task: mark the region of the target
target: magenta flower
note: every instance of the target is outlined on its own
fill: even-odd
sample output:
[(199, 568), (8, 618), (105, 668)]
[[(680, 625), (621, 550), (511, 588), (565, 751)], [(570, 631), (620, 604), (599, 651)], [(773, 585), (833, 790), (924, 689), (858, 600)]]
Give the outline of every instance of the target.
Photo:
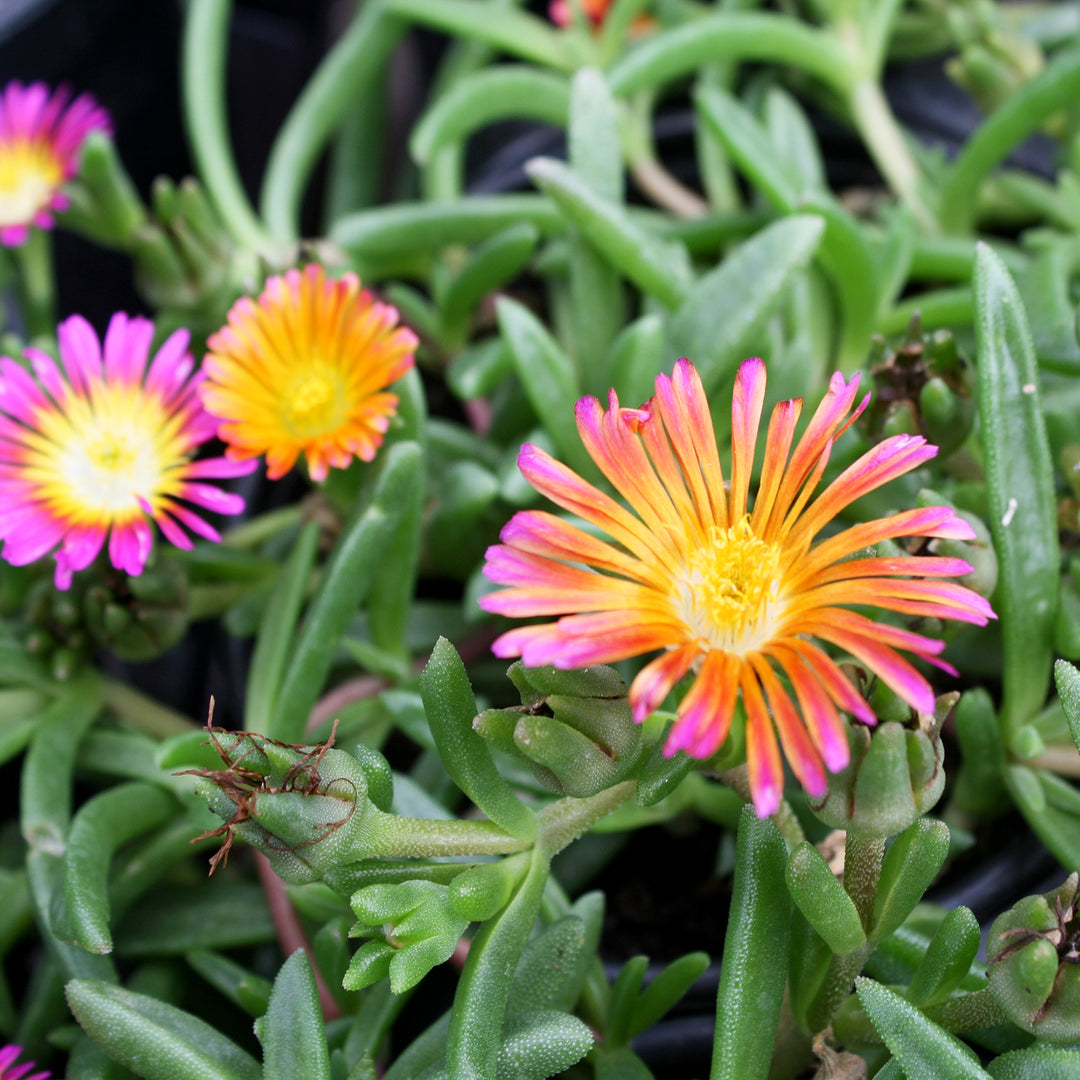
[(102, 344), (87, 320), (74, 315), (58, 326), (60, 366), (38, 349), (24, 350), (36, 378), (11, 358), (0, 358), (0, 535), (3, 558), (13, 565), (25, 565), (54, 552), (57, 588), (68, 589), (73, 573), (90, 565), (107, 541), (111, 565), (131, 575), (141, 574), (152, 548), (151, 518), (170, 542), (186, 550), (194, 545), (184, 529), (212, 541), (221, 540), (216, 530), (179, 500), (225, 515), (243, 511), (243, 498), (201, 481), (243, 475), (255, 469), (257, 461), (234, 462), (221, 457), (192, 461), (197, 446), (216, 435), (217, 422), (205, 412), (196, 391), (201, 378), (188, 351), (188, 331), (176, 330), (150, 359), (154, 327), (148, 319), (114, 314)]
[(14, 1065), (22, 1051), (22, 1047), (12, 1044), (0, 1048), (0, 1080), (49, 1080), (51, 1074), (47, 1071), (41, 1071), (27, 1075), (34, 1066), (34, 1062), (26, 1062), (18, 1066)]
[(17, 247), (26, 241), (30, 225), (48, 229), (53, 223), (52, 212), (66, 209), (67, 201), (61, 186), (75, 174), (83, 141), (94, 130), (110, 131), (108, 114), (86, 93), (68, 103), (70, 92), (62, 87), (51, 93), (42, 82), (25, 86), (13, 80), (0, 93), (0, 244)]

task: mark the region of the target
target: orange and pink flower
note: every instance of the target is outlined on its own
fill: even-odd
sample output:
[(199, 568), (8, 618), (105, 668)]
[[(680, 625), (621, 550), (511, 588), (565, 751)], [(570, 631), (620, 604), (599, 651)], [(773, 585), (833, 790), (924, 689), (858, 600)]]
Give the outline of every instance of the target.
[(850, 755), (840, 711), (872, 725), (877, 718), (821, 641), (860, 661), (918, 712), (934, 711), (933, 687), (899, 650), (956, 674), (940, 657), (943, 642), (869, 618), (849, 605), (983, 625), (995, 615), (985, 598), (950, 580), (973, 569), (962, 559), (931, 556), (875, 556), (865, 549), (900, 536), (975, 539), (971, 528), (948, 506), (909, 510), (817, 538), (854, 500), (934, 458), (938, 449), (919, 436), (899, 435), (881, 441), (818, 493), (834, 442), (864, 410), (870, 395), (855, 407), (859, 376), (847, 381), (838, 373), (799, 440), (794, 440), (802, 399), (779, 402), (772, 411), (756, 496), (749, 495), (766, 385), (765, 364), (754, 358), (741, 364), (733, 390), (731, 475), (724, 479), (707, 400), (695, 368), (684, 360), (656, 380), (654, 397), (639, 409), (621, 408), (613, 391), (607, 411), (593, 396), (578, 401), (575, 420), (586, 449), (626, 505), (609, 496), (534, 445), (523, 445), (518, 466), (536, 490), (611, 541), (547, 511), (517, 512), (487, 555), (485, 574), (503, 589), (484, 596), (485, 610), (511, 617), (558, 616), (556, 621), (513, 628), (494, 642), (495, 655), (566, 669), (609, 663), (660, 651), (633, 679), (629, 694), (635, 720), (644, 721), (689, 672), (695, 677), (681, 700), (665, 752), (709, 758), (726, 739), (740, 694), (744, 708), (750, 785), (757, 813), (765, 817), (778, 809), (784, 788), (781, 749), (797, 778), (813, 797), (824, 794), (827, 772), (845, 767)]
[(12, 358), (0, 357), (0, 536), (3, 559), (14, 565), (26, 565), (54, 552), (56, 587), (69, 588), (73, 573), (90, 565), (107, 541), (111, 565), (131, 575), (141, 574), (152, 549), (151, 519), (175, 546), (188, 549), (194, 545), (184, 529), (210, 540), (221, 540), (214, 527), (182, 503), (188, 503), (225, 515), (242, 512), (243, 498), (201, 481), (250, 473), (256, 465), (217, 458), (192, 461), (197, 447), (215, 435), (217, 423), (204, 411), (195, 392), (202, 375), (194, 374), (186, 330), (175, 331), (150, 358), (154, 326), (147, 318), (113, 315), (103, 342), (82, 316), (72, 316), (58, 326), (59, 364), (37, 348), (24, 350), (33, 374)]
[(65, 209), (68, 203), (61, 186), (75, 174), (83, 141), (94, 130), (110, 131), (108, 115), (85, 93), (69, 103), (70, 93), (63, 87), (51, 93), (42, 82), (25, 86), (16, 81), (8, 84), (0, 94), (0, 245), (17, 246), (25, 242), (31, 226), (50, 228), (53, 222), (53, 212)]

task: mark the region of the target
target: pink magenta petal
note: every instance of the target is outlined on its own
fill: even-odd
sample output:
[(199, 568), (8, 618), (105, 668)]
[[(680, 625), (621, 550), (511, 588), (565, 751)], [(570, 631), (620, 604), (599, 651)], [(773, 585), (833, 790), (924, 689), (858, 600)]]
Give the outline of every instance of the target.
[(191, 550), (195, 547), (193, 542), (171, 517), (163, 507), (155, 516), (155, 520), (165, 538), (176, 547), (182, 550)]
[(634, 720), (641, 723), (661, 705), (676, 683), (685, 675), (700, 652), (696, 645), (685, 645), (664, 652), (644, 667), (633, 680), (628, 697)]
[(133, 385), (140, 382), (145, 371), (155, 327), (151, 321), (142, 317), (129, 318), (121, 312), (112, 316), (104, 339), (104, 361), (106, 374), (110, 382)]
[(28, 426), (34, 426), (37, 415), (40, 410), (47, 407), (48, 402), (41, 390), (24, 368), (12, 360), (3, 357), (0, 361), (0, 409)]
[(187, 475), (194, 478), (210, 479), (227, 478), (232, 478), (249, 475), (258, 468), (258, 459), (235, 460), (223, 457), (217, 457), (193, 462), (187, 469)]
[(97, 556), (105, 542), (106, 532), (105, 527), (86, 526), (69, 529), (62, 546), (62, 553), (66, 562), (74, 572), (87, 568)]
[(764, 690), (785, 757), (800, 783), (811, 796), (820, 797), (825, 793), (827, 782), (822, 761), (805, 725), (766, 658), (759, 654), (750, 656), (749, 661)]
[(61, 361), (73, 388), (87, 395), (92, 384), (100, 382), (102, 377), (102, 361), (101, 346), (96, 333), (86, 319), (78, 315), (73, 315), (58, 325), (57, 334)]
[(753, 804), (759, 818), (767, 818), (778, 811), (783, 793), (783, 768), (774, 730), (766, 709), (759, 684), (751, 668), (744, 664), (741, 671), (740, 684), (747, 715), (746, 735), (749, 782)]
[(144, 519), (136, 518), (124, 524), (114, 524), (109, 541), (109, 556), (113, 566), (132, 576), (141, 574), (149, 557), (152, 546), (152, 532)]
[(218, 531), (203, 519), (183, 506), (173, 503), (169, 508), (170, 513), (186, 528), (197, 535), (212, 542), (220, 542), (221, 537)]
[(187, 352), (190, 336), (187, 330), (182, 328), (173, 332), (159, 348), (151, 363), (145, 379), (145, 387), (148, 392), (158, 393), (165, 399), (171, 398), (186, 379), (191, 370), (193, 362)]
[(732, 405), (732, 452), (730, 510), (730, 521), (739, 521), (746, 511), (748, 490), (754, 463), (757, 439), (764, 400), (766, 381), (765, 365), (759, 358), (745, 360), (740, 366), (735, 381)]
[(700, 671), (679, 705), (677, 719), (663, 751), (669, 757), (682, 750), (694, 758), (702, 759), (709, 757), (717, 751), (728, 735), (737, 698), (739, 681), (739, 660), (719, 650), (711, 650), (706, 655)]
[(195, 504), (206, 508), (223, 515), (234, 515), (242, 513), (245, 506), (244, 499), (239, 495), (225, 492), (216, 487), (199, 483), (185, 483), (180, 492), (181, 497)]

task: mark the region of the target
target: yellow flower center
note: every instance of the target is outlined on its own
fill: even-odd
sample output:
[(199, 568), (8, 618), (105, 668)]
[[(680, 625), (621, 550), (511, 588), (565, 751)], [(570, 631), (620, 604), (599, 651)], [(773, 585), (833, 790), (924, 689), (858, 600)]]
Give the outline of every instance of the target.
[(310, 366), (295, 382), (283, 399), (285, 411), (284, 422), (287, 429), (293, 437), (302, 440), (314, 438), (337, 430), (345, 421), (343, 406), (346, 399), (346, 388), (338, 372), (329, 364), (319, 363)]
[(772, 636), (780, 608), (780, 553), (777, 547), (762, 540), (752, 532), (748, 517), (730, 528), (714, 528), (710, 541), (694, 552), (675, 581), (675, 609), (690, 631), (709, 646), (742, 655), (757, 648)]
[(0, 227), (30, 223), (38, 212), (47, 206), (63, 179), (62, 166), (46, 143), (23, 141), (0, 143)]
[(174, 418), (164, 415), (158, 402), (143, 395), (141, 387), (119, 387), (98, 384), (90, 402), (84, 397), (68, 399), (62, 412), (50, 410), (37, 419), (39, 435), (30, 466), (49, 502), (56, 508), (81, 520), (105, 522), (140, 512), (140, 498), (154, 506), (161, 496), (174, 494), (182, 479), (176, 471), (189, 457)]

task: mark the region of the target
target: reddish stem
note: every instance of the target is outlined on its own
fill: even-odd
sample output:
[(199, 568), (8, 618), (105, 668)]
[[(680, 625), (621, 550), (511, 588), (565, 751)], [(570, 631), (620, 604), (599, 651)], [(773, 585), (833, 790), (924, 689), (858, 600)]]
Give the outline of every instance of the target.
[(267, 857), (259, 851), (254, 852), (259, 878), (264, 890), (281, 949), (285, 956), (290, 956), (298, 949), (303, 949), (307, 955), (314, 973), (324, 1021), (329, 1021), (340, 1017), (342, 1013), (322, 975), (316, 963), (312, 947), (303, 929), (298, 916), (287, 895), (284, 882), (275, 873)]

